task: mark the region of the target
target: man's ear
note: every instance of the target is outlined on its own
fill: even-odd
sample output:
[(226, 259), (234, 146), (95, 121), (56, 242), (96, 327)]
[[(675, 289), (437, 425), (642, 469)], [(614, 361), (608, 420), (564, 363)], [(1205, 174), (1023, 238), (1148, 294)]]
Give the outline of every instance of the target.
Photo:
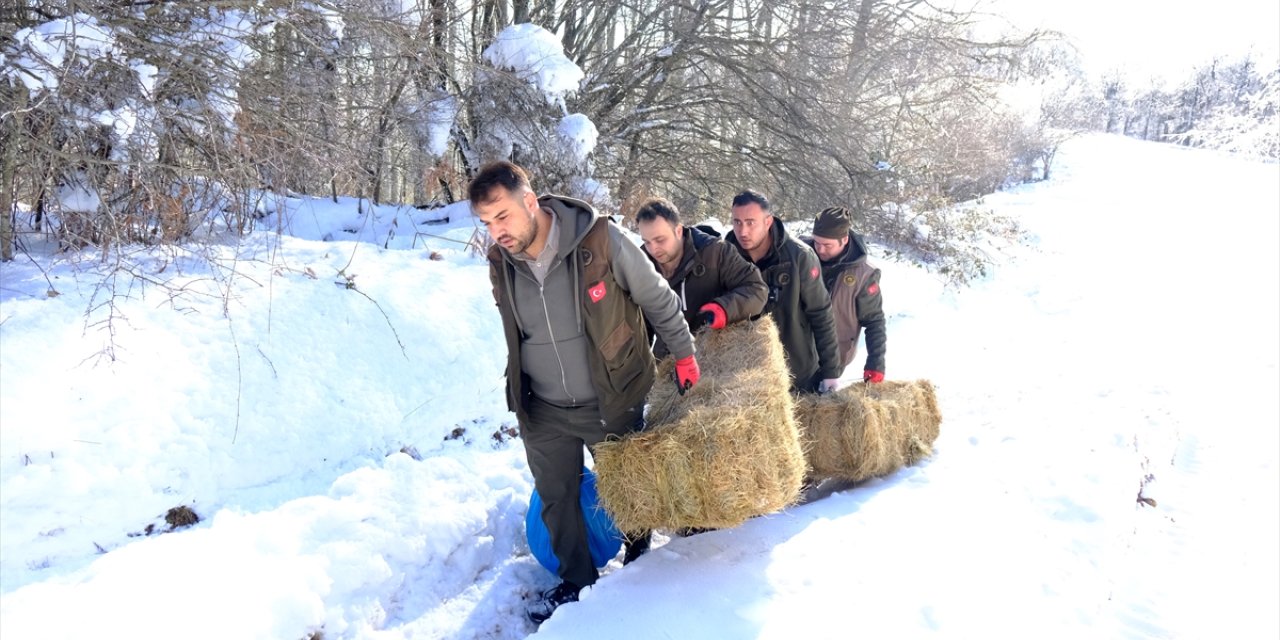
[(538, 207), (537, 197), (531, 189), (525, 189), (523, 196), (523, 203), (528, 210), (532, 212), (537, 211)]

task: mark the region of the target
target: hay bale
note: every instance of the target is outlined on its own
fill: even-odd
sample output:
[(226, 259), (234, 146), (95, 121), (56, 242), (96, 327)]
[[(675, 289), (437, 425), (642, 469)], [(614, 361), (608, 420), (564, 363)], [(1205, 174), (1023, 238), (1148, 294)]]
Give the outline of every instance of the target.
[(933, 385), (925, 379), (911, 382), (890, 381), (874, 384), (856, 383), (835, 393), (825, 395), (803, 394), (795, 400), (796, 417), (808, 465), (814, 478), (840, 478), (857, 481), (885, 475), (932, 455), (932, 444), (939, 434), (941, 418)]
[(751, 517), (776, 511), (796, 501), (806, 468), (793, 415), (793, 400), (784, 353), (773, 320), (765, 318), (754, 322), (741, 322), (722, 330), (701, 332), (696, 341), (701, 380), (687, 395), (679, 396), (672, 381), (674, 365), (670, 357), (659, 363), (658, 378), (648, 398), (647, 431), (597, 445), (593, 453), (601, 501), (623, 532), (662, 528), (724, 528), (736, 526)]

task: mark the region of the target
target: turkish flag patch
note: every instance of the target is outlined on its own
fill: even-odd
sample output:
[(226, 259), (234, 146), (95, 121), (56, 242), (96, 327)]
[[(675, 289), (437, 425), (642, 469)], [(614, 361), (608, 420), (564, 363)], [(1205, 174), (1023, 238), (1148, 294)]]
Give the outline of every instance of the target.
[(602, 300), (603, 300), (606, 295), (606, 287), (604, 282), (600, 281), (588, 289), (588, 295), (593, 303), (597, 303)]
[(872, 283), (867, 290), (868, 295), (875, 295), (879, 293), (879, 288), (878, 283)]
[(820, 269), (817, 267), (813, 267), (811, 270), (811, 279), (815, 279), (815, 280), (819, 277), (820, 273)]

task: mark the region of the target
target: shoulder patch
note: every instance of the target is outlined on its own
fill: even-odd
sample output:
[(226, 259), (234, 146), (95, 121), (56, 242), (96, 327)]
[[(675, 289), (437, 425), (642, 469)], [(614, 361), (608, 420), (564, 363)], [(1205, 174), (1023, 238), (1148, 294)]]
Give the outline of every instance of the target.
[(868, 295), (875, 295), (879, 293), (879, 288), (878, 283), (872, 283), (867, 290)]
[(812, 279), (816, 280), (820, 275), (820, 268), (816, 266), (811, 268), (811, 272), (810, 274)]
[(856, 283), (856, 277), (851, 274), (846, 274), (843, 278), (844, 284), (852, 286)]

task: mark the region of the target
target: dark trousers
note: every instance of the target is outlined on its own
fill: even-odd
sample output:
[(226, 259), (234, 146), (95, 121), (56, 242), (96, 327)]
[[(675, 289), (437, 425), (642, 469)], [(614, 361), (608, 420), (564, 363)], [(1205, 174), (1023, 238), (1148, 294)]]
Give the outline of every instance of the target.
[(561, 578), (580, 587), (595, 584), (598, 573), (590, 554), (585, 522), (580, 503), (581, 471), (584, 465), (584, 446), (592, 447), (611, 435), (622, 435), (643, 428), (643, 403), (610, 424), (605, 423), (597, 406), (567, 408), (550, 404), (533, 397), (530, 402), (528, 423), (520, 426), (529, 466), (538, 492), (543, 502), (542, 518), (547, 528), (553, 549), (560, 563), (559, 572)]

